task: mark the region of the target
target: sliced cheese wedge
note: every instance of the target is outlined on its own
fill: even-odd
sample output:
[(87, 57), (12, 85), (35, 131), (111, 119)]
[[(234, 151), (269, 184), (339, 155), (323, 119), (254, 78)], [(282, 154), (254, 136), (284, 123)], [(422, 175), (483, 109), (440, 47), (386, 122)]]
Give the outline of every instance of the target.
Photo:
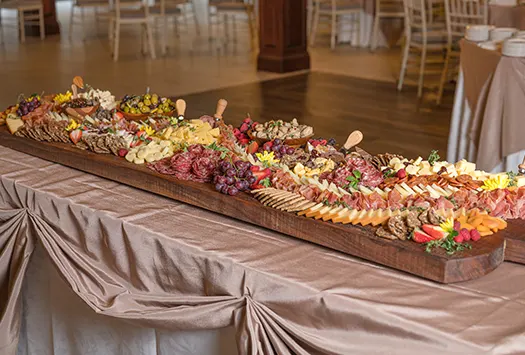
[(363, 217), (360, 222), (363, 226), (365, 226), (371, 223), (372, 223), (373, 217), (374, 219), (379, 210), (368, 210), (366, 214)]
[(414, 195), (416, 194), (414, 190), (408, 186), (405, 182), (404, 182), (400, 184), (402, 188), (406, 190), (409, 194), (410, 195)]
[(354, 225), (361, 223), (363, 219), (364, 219), (368, 212), (369, 211), (363, 210), (361, 210), (351, 223)]
[(332, 219), (335, 215), (343, 209), (342, 205), (337, 207), (332, 207), (331, 210), (326, 213), (322, 218), (323, 221), (327, 221)]
[(345, 217), (350, 211), (350, 209), (348, 208), (344, 208), (336, 214), (332, 219), (332, 222), (335, 223), (341, 223)]
[(341, 221), (341, 223), (346, 224), (348, 224), (352, 222), (357, 216), (357, 215), (361, 212), (355, 209), (351, 209), (353, 210), (349, 210), (349, 212), (345, 214), (344, 218)]
[(316, 219), (320, 219), (326, 214), (334, 207), (331, 206), (325, 206), (322, 208), (316, 213), (311, 217), (314, 217)]
[[(298, 213), (299, 216), (304, 215), (307, 217), (309, 217), (314, 214), (317, 211), (323, 207), (324, 207), (324, 204), (320, 203), (319, 203), (314, 206), (299, 212)], [(311, 215), (307, 215), (310, 214), (312, 214)]]

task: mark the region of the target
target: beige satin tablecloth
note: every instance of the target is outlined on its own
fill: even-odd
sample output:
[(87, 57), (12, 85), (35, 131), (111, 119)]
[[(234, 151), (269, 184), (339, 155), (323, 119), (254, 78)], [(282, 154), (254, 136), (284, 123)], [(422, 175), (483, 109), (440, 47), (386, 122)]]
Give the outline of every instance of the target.
[(525, 30), (525, 6), (508, 6), (498, 5), (492, 4), (494, 5), (489, 5), (489, 24), (493, 25), (497, 27), (507, 27), (516, 28), (520, 30)]
[[(505, 263), (489, 275), (473, 281), (445, 286), (380, 266), (183, 204), (0, 147), (0, 251), (1, 312), (0, 327), (0, 354), (11, 354), (15, 352), (20, 322), (20, 293), (25, 271), (37, 240), (74, 293), (95, 312), (139, 325), (174, 330), (220, 329), (232, 325), (236, 327), (239, 352), (245, 354), (522, 354), (525, 350), (525, 266)], [(93, 353), (97, 353), (95, 344), (91, 344)]]

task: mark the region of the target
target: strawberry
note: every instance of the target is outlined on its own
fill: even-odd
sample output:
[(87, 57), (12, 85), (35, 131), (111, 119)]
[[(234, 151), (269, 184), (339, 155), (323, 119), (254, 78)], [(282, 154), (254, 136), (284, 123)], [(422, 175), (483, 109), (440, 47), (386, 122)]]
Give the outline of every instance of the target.
[(248, 154), (252, 154), (257, 152), (259, 147), (258, 143), (254, 141), (251, 141), (246, 149), (246, 153)]
[(422, 226), (423, 231), (434, 239), (438, 240), (443, 238), (446, 237), (447, 233), (445, 232), (438, 226), (427, 224), (426, 224)]
[(71, 131), (69, 136), (70, 136), (71, 141), (75, 144), (76, 144), (81, 140), (82, 136), (82, 131), (78, 129), (74, 129), (76, 130)]
[(133, 148), (138, 146), (142, 144), (142, 141), (138, 139), (133, 139), (133, 140), (130, 144), (130, 148)]
[(479, 241), (481, 238), (481, 236), (478, 230), (476, 229), (472, 229), (470, 232), (470, 236), (472, 241)]
[(136, 133), (137, 138), (141, 139), (145, 139), (147, 137), (147, 133), (145, 131), (141, 130)]
[(256, 185), (262, 180), (271, 175), (271, 170), (268, 168), (262, 169), (258, 166), (254, 165), (249, 169), (252, 171), (253, 176), (257, 179), (253, 185), (252, 183), (252, 186)]
[(249, 127), (248, 122), (247, 124), (246, 122), (242, 124), (240, 128), (240, 131), (243, 132), (243, 133), (248, 131)]
[(271, 151), (272, 145), (273, 147), (273, 143), (274, 142), (270, 141), (263, 144), (263, 150), (267, 151)]
[(128, 151), (127, 149), (119, 149), (118, 154), (121, 157), (125, 157), (127, 155)]
[(235, 128), (234, 127), (233, 132), (236, 137), (241, 133), (239, 129), (238, 128)]
[(412, 239), (416, 242), (419, 243), (426, 243), (431, 241), (435, 239), (431, 236), (425, 233), (425, 232), (418, 228), (417, 227), (414, 231)]
[(242, 145), (246, 145), (251, 141), (247, 138), (241, 138), (243, 139), (239, 139), (239, 143)]
[(401, 179), (405, 178), (407, 174), (406, 173), (405, 169), (401, 169), (397, 172), (396, 176)]
[(257, 122), (253, 122), (251, 125), (251, 128), (253, 129), (259, 124)]
[(247, 123), (248, 124), (252, 123), (252, 121), (250, 117), (248, 117), (244, 119), (243, 122), (243, 123)]

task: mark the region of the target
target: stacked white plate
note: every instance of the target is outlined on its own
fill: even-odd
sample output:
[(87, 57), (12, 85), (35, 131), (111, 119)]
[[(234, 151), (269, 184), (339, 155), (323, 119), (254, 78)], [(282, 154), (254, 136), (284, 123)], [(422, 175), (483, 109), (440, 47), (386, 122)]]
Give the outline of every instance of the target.
[(517, 31), (514, 35), (515, 38), (525, 38), (525, 31)]
[(516, 0), (491, 0), (490, 3), (491, 5), (506, 6), (516, 6), (518, 1)]
[(508, 39), (503, 42), (502, 50), (502, 54), (506, 56), (515, 57), (525, 57), (525, 39), (523, 38), (511, 38), (513, 39)]
[(495, 28), (490, 31), (490, 40), (493, 41), (502, 41), (513, 36), (517, 31), (517, 29), (513, 28)]
[(478, 46), (484, 49), (495, 51), (499, 50), (498, 49), (498, 43), (494, 41), (485, 41), (487, 42), (482, 42), (478, 44)]
[(466, 27), (465, 32), (465, 38), (470, 41), (477, 42), (483, 42), (488, 40), (489, 38), (489, 33), (493, 28), (494, 30), (494, 26), (482, 25), (470, 25)]

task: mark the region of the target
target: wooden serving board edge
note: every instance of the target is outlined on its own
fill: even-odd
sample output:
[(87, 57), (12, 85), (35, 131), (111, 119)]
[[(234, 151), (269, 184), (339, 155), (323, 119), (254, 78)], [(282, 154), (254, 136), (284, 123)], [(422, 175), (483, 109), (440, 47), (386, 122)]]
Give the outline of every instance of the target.
[(233, 196), (228, 196), (215, 191), (212, 185), (179, 180), (171, 176), (157, 173), (143, 166), (135, 165), (113, 155), (99, 154), (81, 150), (69, 144), (40, 142), (11, 135), (5, 127), (0, 127), (0, 145), (59, 164), (76, 169), (211, 211), (313, 243), (424, 278), (442, 283), (451, 283), (470, 280), (480, 277), (492, 271), (503, 262), (505, 251), (504, 239), (499, 233), (477, 242), (471, 250), (449, 256), (444, 253), (436, 254), (425, 253), (423, 246), (410, 241), (392, 241), (376, 237), (372, 227), (367, 227), (337, 224), (299, 216), (264, 206), (249, 194), (243, 193)]

